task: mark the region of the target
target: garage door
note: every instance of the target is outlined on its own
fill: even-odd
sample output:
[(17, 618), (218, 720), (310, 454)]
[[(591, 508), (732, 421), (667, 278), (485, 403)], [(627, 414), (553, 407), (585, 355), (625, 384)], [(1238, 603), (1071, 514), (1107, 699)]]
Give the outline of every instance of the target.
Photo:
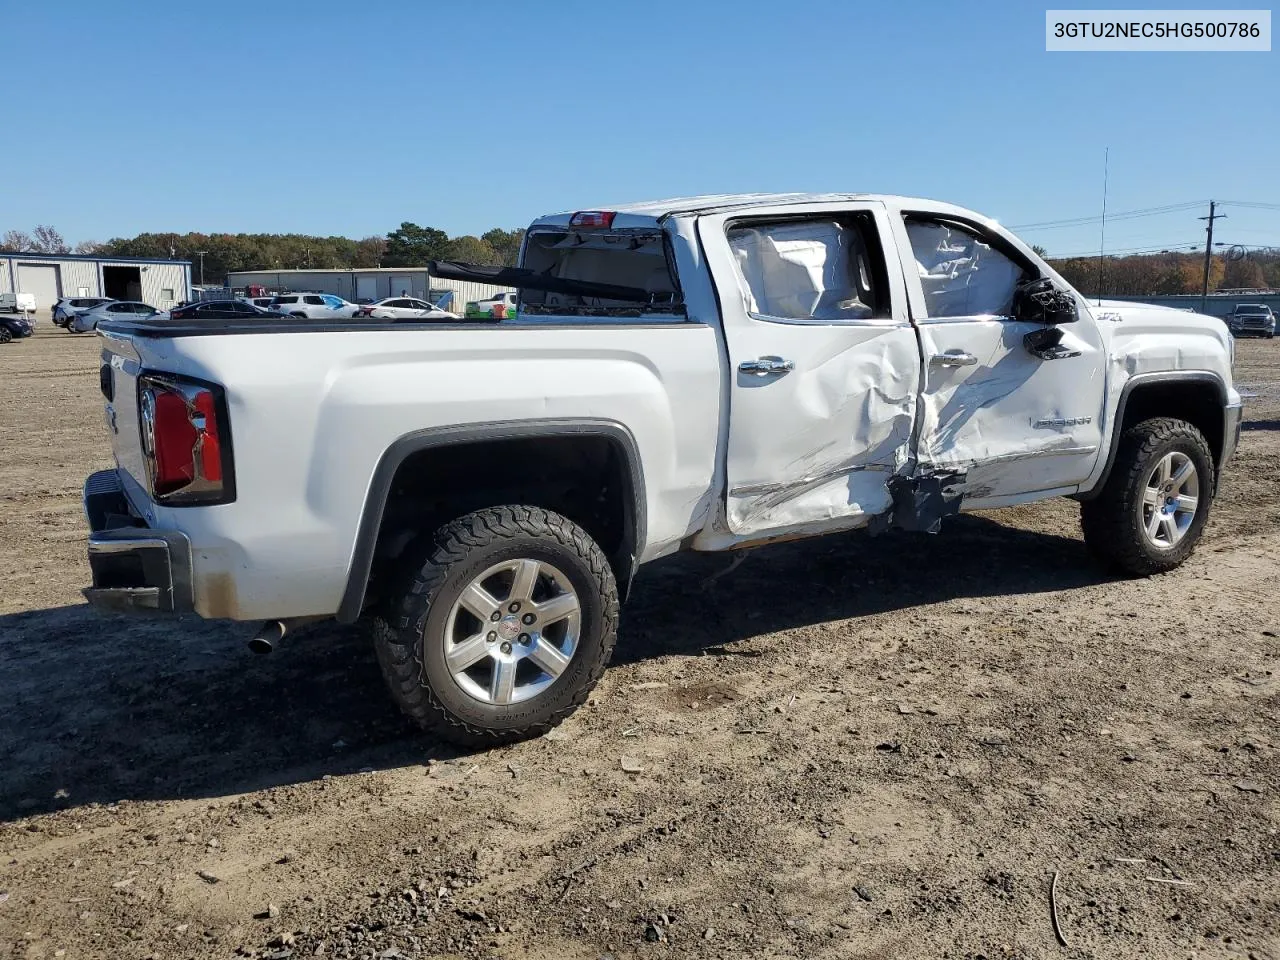
[(357, 301), (373, 301), (377, 299), (377, 278), (373, 276), (358, 276), (356, 279), (357, 286), (356, 295)]
[(18, 292), (33, 293), (36, 298), (36, 309), (41, 310), (50, 310), (60, 295), (58, 269), (56, 265), (20, 264), (17, 268), (17, 288)]

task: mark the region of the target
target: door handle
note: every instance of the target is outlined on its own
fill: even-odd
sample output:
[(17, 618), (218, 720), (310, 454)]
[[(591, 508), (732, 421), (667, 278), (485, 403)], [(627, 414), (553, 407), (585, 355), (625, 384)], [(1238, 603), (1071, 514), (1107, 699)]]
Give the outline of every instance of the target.
[(948, 351), (948, 352), (931, 356), (930, 361), (931, 365), (946, 367), (955, 367), (975, 365), (978, 357), (962, 351)]
[(743, 361), (739, 366), (739, 371), (761, 377), (782, 375), (794, 370), (794, 362), (775, 356), (763, 356), (756, 360)]

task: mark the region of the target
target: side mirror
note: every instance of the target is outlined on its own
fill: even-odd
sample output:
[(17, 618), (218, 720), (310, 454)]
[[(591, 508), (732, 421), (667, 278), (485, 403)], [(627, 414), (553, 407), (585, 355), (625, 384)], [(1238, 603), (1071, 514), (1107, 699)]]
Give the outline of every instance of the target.
[(1048, 278), (1037, 278), (1018, 285), (1014, 293), (1013, 314), (1017, 320), (1039, 323), (1049, 326), (1075, 322), (1079, 319), (1076, 299), (1072, 293), (1056, 288)]

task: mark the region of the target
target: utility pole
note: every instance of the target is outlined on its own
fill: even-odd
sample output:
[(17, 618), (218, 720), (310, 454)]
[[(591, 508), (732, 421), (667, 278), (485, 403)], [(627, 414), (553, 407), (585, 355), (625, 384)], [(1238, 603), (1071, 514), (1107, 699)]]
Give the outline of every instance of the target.
[(1216, 219), (1223, 219), (1227, 216), (1216, 214), (1216, 202), (1211, 200), (1209, 215), (1198, 219), (1207, 221), (1207, 234), (1203, 272), (1202, 299), (1199, 312), (1205, 313), (1207, 305), (1207, 299), (1211, 262), (1214, 223)]
[(199, 284), (203, 289), (204, 283), (204, 274), (203, 276), (204, 258), (207, 252), (208, 251), (196, 251), (197, 255), (199, 258)]

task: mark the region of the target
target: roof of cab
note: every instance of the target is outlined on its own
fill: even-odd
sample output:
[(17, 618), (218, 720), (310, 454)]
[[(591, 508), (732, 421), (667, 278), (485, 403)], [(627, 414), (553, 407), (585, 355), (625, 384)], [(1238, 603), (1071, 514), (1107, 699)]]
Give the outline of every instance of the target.
[[(616, 211), (614, 228), (654, 227), (668, 216), (775, 205), (853, 201), (883, 201), (907, 208), (968, 215), (983, 220), (988, 218), (951, 204), (919, 198), (859, 193), (751, 193), (741, 194), (708, 195), (622, 204), (591, 206), (578, 208), (585, 211)], [(567, 226), (575, 211), (567, 211), (537, 218), (531, 226)]]

